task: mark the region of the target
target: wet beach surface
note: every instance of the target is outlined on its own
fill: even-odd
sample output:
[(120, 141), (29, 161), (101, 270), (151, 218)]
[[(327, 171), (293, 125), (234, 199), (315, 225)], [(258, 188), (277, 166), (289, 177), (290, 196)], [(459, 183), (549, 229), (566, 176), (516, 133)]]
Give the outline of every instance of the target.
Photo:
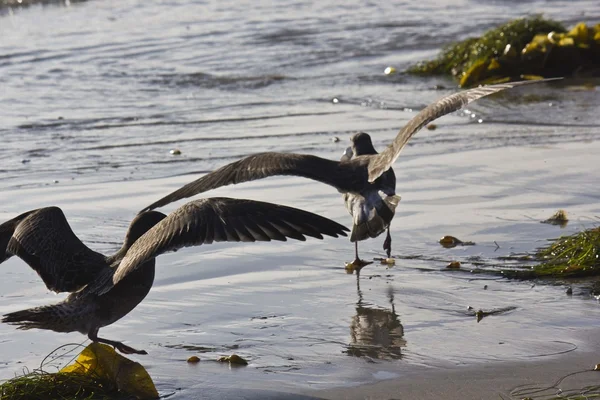
[[(437, 130), (418, 132), (395, 164), (401, 201), (392, 228), (394, 268), (373, 264), (363, 269), (360, 281), (344, 272), (344, 262), (353, 259), (353, 245), (346, 239), (280, 243), (218, 244), (183, 250), (159, 257), (155, 285), (145, 301), (126, 317), (99, 332), (103, 335), (149, 351), (149, 356), (134, 357), (148, 369), (162, 395), (175, 392), (177, 398), (213, 398), (247, 389), (301, 392), (354, 385), (407, 376), (415, 370), (479, 365), (492, 362), (536, 361), (568, 352), (594, 350), (577, 332), (596, 326), (600, 312), (597, 301), (576, 288), (572, 297), (565, 296), (566, 285), (514, 281), (445, 270), (449, 261), (460, 260), (465, 270), (475, 264), (502, 265), (500, 257), (533, 250), (552, 238), (597, 224), (600, 211), (597, 177), (600, 130), (597, 88), (578, 84), (522, 88), (478, 102), (467, 110), (436, 120)], [(456, 90), (453, 81), (382, 74), (388, 64), (401, 70), (414, 61), (433, 56), (445, 42), (479, 33), (505, 20), (541, 10), (569, 26), (580, 21), (598, 23), (600, 12), (593, 1), (578, 1), (569, 6), (556, 2), (476, 4), (468, 1), (404, 3), (377, 5), (293, 2), (273, 8), (247, 3), (160, 3), (91, 1), (74, 4), (0, 8), (0, 106), (4, 109), (0, 129), (0, 220), (4, 221), (26, 210), (51, 205), (62, 207), (76, 234), (95, 251), (115, 251), (136, 211), (199, 175), (245, 155), (264, 150), (302, 152), (338, 159), (354, 131), (371, 132), (376, 148), (382, 149), (417, 111), (435, 99)], [(272, 178), (206, 194), (271, 201), (319, 213), (348, 226), (351, 222), (335, 189), (297, 178)], [(84, 342), (84, 335), (20, 330), (0, 324), (0, 380), (37, 366), (50, 351), (63, 344)], [(63, 299), (47, 291), (35, 273), (15, 257), (0, 266), (0, 314)], [(566, 229), (539, 223), (560, 208), (566, 209), (571, 220)], [(230, 368), (212, 360), (236, 352), (250, 361), (248, 368)], [(364, 258), (383, 257), (382, 237), (359, 244)], [(477, 244), (445, 250), (437, 242), (444, 234)], [(515, 308), (477, 321), (467, 307), (476, 309)], [(203, 361), (190, 366), (184, 360), (198, 354)]]

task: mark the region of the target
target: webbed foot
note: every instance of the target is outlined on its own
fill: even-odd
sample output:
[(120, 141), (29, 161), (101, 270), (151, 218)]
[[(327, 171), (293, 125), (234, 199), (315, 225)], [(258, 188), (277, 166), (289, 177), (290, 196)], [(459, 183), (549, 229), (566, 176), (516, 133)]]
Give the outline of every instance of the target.
[(125, 354), (134, 354), (147, 355), (148, 353), (144, 350), (138, 350), (124, 344), (120, 342), (114, 342), (114, 347), (122, 353)]
[(117, 350), (124, 354), (138, 354), (145, 355), (148, 353), (144, 350), (138, 350), (126, 345), (121, 342), (111, 340), (98, 337), (97, 335), (98, 331), (97, 327), (93, 329), (88, 333), (88, 338), (94, 342), (103, 343), (112, 346)]
[(355, 271), (360, 271), (363, 267), (372, 263), (371, 261), (367, 261), (356, 258), (354, 261), (345, 263), (345, 268), (348, 273), (352, 273)]

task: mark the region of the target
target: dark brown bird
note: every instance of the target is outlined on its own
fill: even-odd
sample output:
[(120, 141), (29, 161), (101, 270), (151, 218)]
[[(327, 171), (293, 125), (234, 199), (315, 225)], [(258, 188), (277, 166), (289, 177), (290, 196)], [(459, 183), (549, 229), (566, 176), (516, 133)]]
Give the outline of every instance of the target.
[(339, 162), (310, 155), (271, 152), (252, 155), (222, 167), (184, 186), (143, 209), (147, 211), (222, 186), (255, 180), (277, 175), (295, 175), (315, 180), (332, 186), (342, 193), (348, 210), (353, 217), (353, 227), (350, 240), (355, 243), (355, 260), (352, 264), (365, 265), (358, 257), (357, 242), (370, 237), (374, 238), (387, 229), (388, 233), (384, 245), (389, 259), (391, 250), (391, 238), (389, 234), (389, 226), (401, 197), (395, 194), (396, 181), (394, 173), (391, 167), (410, 138), (424, 126), (437, 118), (459, 109), (477, 99), (506, 89), (529, 84), (549, 81), (563, 78), (555, 78), (535, 81), (524, 81), (486, 86), (467, 90), (444, 97), (422, 110), (401, 129), (392, 143), (381, 153), (376, 152), (368, 134), (360, 133), (352, 136), (352, 146)]
[(323, 236), (346, 236), (347, 228), (326, 218), (299, 209), (263, 202), (224, 198), (208, 198), (187, 203), (168, 216), (155, 211), (138, 214), (131, 223), (121, 249), (111, 256), (105, 256), (90, 249), (74, 235), (60, 207), (49, 207), (30, 211), (0, 225), (0, 263), (14, 255), (20, 257), (38, 273), (48, 288), (56, 292), (72, 292), (65, 300), (57, 304), (32, 308), (3, 315), (2, 322), (18, 325), (19, 329), (45, 329), (61, 332), (79, 331), (94, 341), (109, 344), (124, 353), (147, 354), (142, 350), (137, 350), (120, 342), (97, 337), (99, 329), (115, 322), (130, 312), (145, 298), (153, 284), (155, 272), (155, 256), (189, 246), (196, 246), (220, 241), (239, 242), (269, 241), (273, 240), (284, 241), (288, 238), (304, 241), (306, 235), (323, 240)]

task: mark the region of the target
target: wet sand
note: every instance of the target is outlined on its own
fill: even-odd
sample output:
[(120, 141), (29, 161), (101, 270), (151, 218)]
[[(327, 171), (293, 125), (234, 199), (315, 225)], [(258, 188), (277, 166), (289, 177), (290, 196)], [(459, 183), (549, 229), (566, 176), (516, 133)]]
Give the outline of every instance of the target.
[[(582, 394), (587, 386), (600, 386), (600, 372), (592, 370), (600, 361), (597, 350), (600, 345), (600, 329), (583, 332), (579, 332), (578, 336), (582, 337), (586, 344), (585, 349), (579, 349), (557, 357), (543, 357), (524, 362), (514, 362), (486, 363), (475, 366), (450, 366), (434, 368), (413, 368), (409, 371), (404, 371), (400, 378), (382, 381), (377, 383), (348, 388), (342, 388), (313, 392), (314, 397), (325, 399), (370, 399), (421, 399), (425, 400), (442, 399), (448, 400), (479, 399), (522, 399), (528, 397), (536, 399), (552, 396)], [(593, 393), (599, 393), (598, 387)]]
[[(577, 332), (577, 339), (582, 343), (582, 347), (558, 356), (537, 357), (521, 362), (490, 362), (474, 365), (405, 366), (397, 365), (395, 372), (387, 372), (388, 378), (372, 365), (366, 367), (375, 377), (380, 376), (378, 383), (355, 385), (351, 382), (347, 382), (347, 386), (323, 390), (308, 390), (292, 393), (263, 390), (225, 390), (207, 393), (203, 391), (201, 395), (192, 398), (229, 398), (253, 400), (261, 399), (304, 400), (418, 400), (513, 399), (544, 399), (600, 393), (600, 372), (594, 370), (596, 364), (600, 363), (600, 357), (597, 350), (600, 346), (600, 329), (590, 329)], [(393, 374), (399, 375), (395, 378), (389, 378)]]

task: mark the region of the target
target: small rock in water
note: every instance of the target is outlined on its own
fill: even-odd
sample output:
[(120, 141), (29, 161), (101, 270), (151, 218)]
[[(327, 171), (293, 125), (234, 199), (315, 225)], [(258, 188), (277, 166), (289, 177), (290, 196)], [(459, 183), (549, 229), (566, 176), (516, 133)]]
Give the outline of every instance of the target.
[(571, 287), (569, 287), (568, 289), (567, 287), (566, 294), (570, 296), (571, 295), (573, 294), (573, 291)]
[(565, 227), (569, 221), (565, 210), (560, 209), (556, 213), (546, 220), (540, 222), (554, 225), (558, 225), (561, 227)]
[(448, 269), (459, 269), (461, 267), (461, 263), (458, 261), (452, 261), (445, 267)]
[(172, 149), (170, 152), (171, 155), (180, 155), (182, 154), (180, 150), (178, 149)]
[(429, 130), (433, 130), (437, 129), (437, 125), (432, 123), (429, 124), (425, 127)]
[(55, 184), (59, 183), (59, 180), (54, 180), (53, 183), (55, 183)]
[(452, 248), (458, 246), (458, 245), (467, 246), (475, 245), (475, 243), (470, 241), (464, 242), (454, 236), (446, 235), (439, 240), (439, 242), (443, 247), (448, 248)]
[(488, 289), (488, 285), (484, 285), (483, 289), (486, 290)]
[(190, 363), (198, 363), (200, 360), (200, 358), (196, 356), (192, 356), (188, 358), (187, 362)]
[(336, 136), (332, 138), (331, 141), (335, 143), (339, 142), (340, 141), (339, 137)]
[(453, 236), (448, 235), (444, 235), (439, 241), (440, 244), (444, 247), (454, 247), (458, 245), (463, 243), (462, 241), (457, 238)]
[(392, 266), (395, 265), (395, 259), (393, 258), (382, 258), (380, 262), (382, 263), (380, 264)]
[(221, 357), (217, 360), (220, 362), (229, 362), (230, 365), (244, 365), (242, 366), (249, 365), (247, 361), (241, 357), (235, 354), (232, 354), (234, 355)]

